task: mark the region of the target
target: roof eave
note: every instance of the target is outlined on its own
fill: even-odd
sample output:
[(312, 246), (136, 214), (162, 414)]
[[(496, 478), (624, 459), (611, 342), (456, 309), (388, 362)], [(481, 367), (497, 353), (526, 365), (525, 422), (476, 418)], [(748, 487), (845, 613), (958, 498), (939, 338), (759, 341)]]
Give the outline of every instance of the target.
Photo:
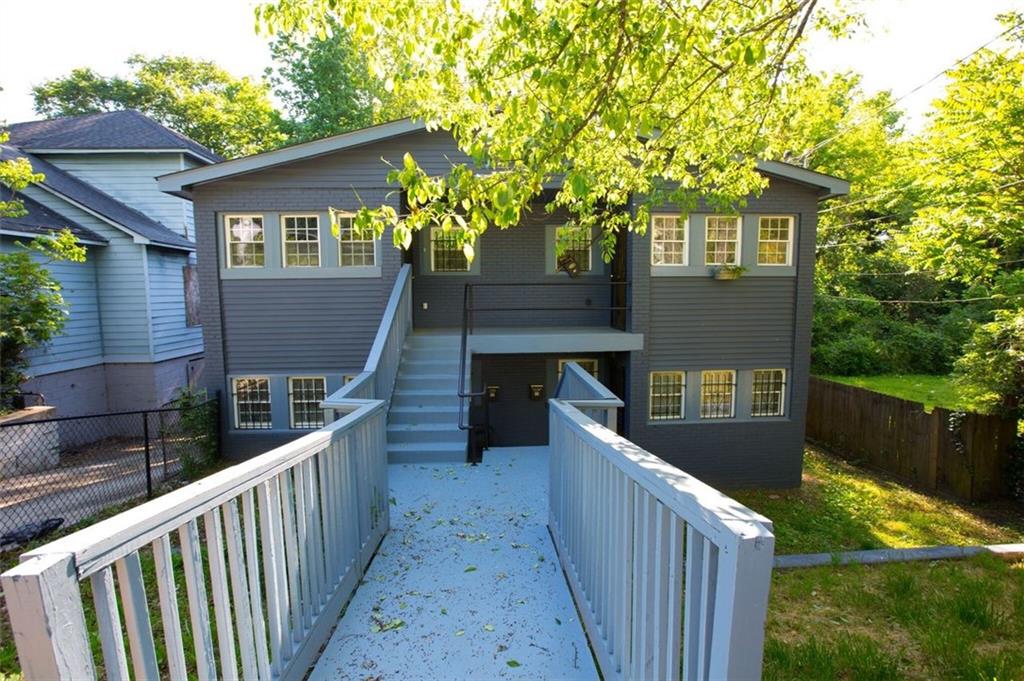
[(210, 158), (189, 149), (181, 148), (72, 148), (18, 147), (23, 152), (36, 155), (77, 154), (161, 154), (167, 153), (187, 155), (206, 164), (214, 164), (219, 162), (215, 159)]

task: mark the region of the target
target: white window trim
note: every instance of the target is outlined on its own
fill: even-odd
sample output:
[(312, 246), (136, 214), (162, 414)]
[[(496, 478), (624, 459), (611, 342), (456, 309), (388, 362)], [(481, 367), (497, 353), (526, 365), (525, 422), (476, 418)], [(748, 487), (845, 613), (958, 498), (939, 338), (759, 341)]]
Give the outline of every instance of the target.
[[(687, 372), (674, 370), (651, 370), (648, 375), (648, 412), (647, 421), (651, 424), (677, 423), (685, 420), (686, 412)], [(670, 418), (654, 418), (652, 412), (654, 401), (654, 383), (653, 378), (654, 374), (678, 374), (681, 378), (680, 411), (678, 417)]]
[[(263, 214), (249, 213), (232, 213), (223, 215), (223, 232), (224, 245), (225, 267), (229, 269), (264, 269), (266, 266), (267, 250), (266, 246), (267, 242), (267, 228), (265, 216)], [(264, 253), (264, 265), (233, 265), (231, 261), (231, 251), (230, 220), (234, 218), (259, 218), (262, 224)], [(256, 242), (234, 242), (237, 243), (258, 243)]]
[[(770, 418), (777, 418), (787, 416), (786, 404), (788, 381), (788, 373), (787, 369), (778, 367), (772, 368), (759, 368), (751, 371), (751, 418), (755, 419)], [(782, 371), (782, 387), (780, 395), (779, 413), (753, 416), (753, 412), (754, 378), (754, 374), (759, 371)]]
[[(471, 274), (473, 263), (467, 259), (467, 265), (465, 270), (453, 270), (437, 271), (435, 264), (435, 253), (433, 249), (434, 235), (439, 232), (444, 232), (443, 227), (439, 226), (432, 226), (429, 231), (428, 236), (428, 247), (430, 258), (430, 270), (432, 274), (445, 274), (452, 275)], [(475, 260), (480, 257), (479, 246), (481, 239), (478, 238), (474, 246), (475, 252)], [(456, 228), (452, 228), (449, 233), (454, 232)]]
[[(703, 258), (705, 266), (711, 267), (734, 266), (741, 266), (743, 261), (742, 258), (743, 215), (714, 214), (705, 216)], [(710, 220), (713, 219), (726, 218), (734, 219), (737, 221), (736, 236), (735, 263), (716, 263), (707, 261), (708, 232)]]
[[(380, 267), (380, 241), (382, 240), (374, 235), (368, 240), (357, 240), (356, 243), (370, 241), (373, 245), (373, 264), (369, 265), (347, 265), (343, 264), (342, 251), (343, 240), (340, 226), (337, 240), (338, 244), (338, 264), (339, 268), (348, 272), (357, 271), (368, 271)], [(356, 213), (347, 211), (337, 210), (333, 210), (335, 219), (340, 218), (348, 218), (354, 220)]]
[[(737, 390), (738, 390), (737, 374), (736, 370), (730, 369), (709, 369), (701, 371), (700, 401), (698, 407), (698, 412), (702, 420), (714, 421), (736, 419)], [(727, 371), (731, 376), (732, 392), (729, 416), (721, 416), (707, 417), (702, 415), (703, 409), (703, 399), (704, 393), (703, 388), (705, 380), (705, 375), (712, 373), (722, 373)]]
[[(273, 395), (272, 384), (269, 376), (265, 375), (240, 375), (231, 377), (231, 391), (233, 411), (233, 424), (235, 430), (268, 430), (273, 429)], [(267, 382), (267, 392), (268, 398), (267, 403), (270, 410), (270, 422), (271, 428), (244, 428), (240, 426), (240, 415), (238, 403), (238, 395), (237, 382), (240, 380), (263, 380)]]
[[(689, 266), (689, 254), (691, 245), (690, 222), (689, 215), (684, 218), (681, 214), (667, 213), (653, 213), (651, 216), (651, 222), (650, 226), (651, 234), (651, 266), (655, 268), (676, 268)], [(665, 218), (667, 217), (683, 221), (683, 233), (684, 237), (683, 260), (682, 264), (656, 263), (654, 259), (654, 245), (655, 241), (654, 236), (654, 222), (655, 218)]]
[[(280, 229), (281, 253), (281, 262), (282, 268), (291, 269), (309, 269), (318, 268), (323, 266), (322, 240), (320, 232), (321, 227), (320, 214), (310, 213), (283, 213), (279, 215)], [(285, 222), (287, 218), (312, 218), (316, 220), (317, 227), (316, 231), (317, 241), (317, 265), (289, 265), (287, 261), (287, 243)], [(312, 243), (304, 241), (295, 243)]]
[[(587, 269), (579, 271), (580, 276), (585, 276), (595, 274), (594, 267), (594, 249), (596, 241), (594, 237), (593, 230), (591, 230), (590, 238), (590, 242), (587, 249)], [(554, 240), (552, 250), (552, 257), (554, 257), (553, 269), (555, 273), (560, 273), (558, 262), (557, 247), (559, 230), (566, 228), (566, 225), (552, 225), (551, 233)]]
[(314, 379), (322, 381), (323, 383), (325, 398), (327, 394), (327, 381), (325, 376), (302, 375), (304, 376), (291, 376), (287, 377), (287, 395), (289, 407), (289, 430), (316, 430), (316, 428), (306, 427), (297, 427), (295, 424), (295, 415), (293, 395), (294, 395), (293, 384), (293, 380)]
[[(792, 266), (795, 228), (795, 218), (791, 215), (759, 215), (757, 222), (757, 248), (755, 254), (755, 265), (759, 267), (787, 267)], [(760, 236), (760, 227), (761, 219), (785, 219), (789, 221), (788, 238), (786, 245), (786, 259), (785, 263), (763, 263), (759, 262), (761, 237)]]

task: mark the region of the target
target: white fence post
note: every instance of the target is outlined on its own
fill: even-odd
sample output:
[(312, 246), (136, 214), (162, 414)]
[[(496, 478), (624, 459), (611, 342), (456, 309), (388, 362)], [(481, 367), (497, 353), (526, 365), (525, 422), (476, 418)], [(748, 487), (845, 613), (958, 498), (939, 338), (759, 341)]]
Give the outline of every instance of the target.
[(23, 563), (4, 574), (2, 585), (23, 675), (27, 679), (53, 679), (92, 678), (95, 674), (73, 553), (40, 555)]

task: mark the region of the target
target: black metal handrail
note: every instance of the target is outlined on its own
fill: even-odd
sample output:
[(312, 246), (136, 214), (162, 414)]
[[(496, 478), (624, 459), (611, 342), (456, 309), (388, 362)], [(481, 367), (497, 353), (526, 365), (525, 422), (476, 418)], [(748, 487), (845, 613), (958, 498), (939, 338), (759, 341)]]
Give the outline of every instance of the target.
[[(562, 312), (591, 312), (596, 311), (621, 312), (630, 310), (630, 305), (591, 306), (537, 306), (475, 307), (473, 297), (473, 289), (478, 288), (523, 287), (540, 287), (621, 286), (630, 287), (631, 281), (595, 281), (578, 280), (554, 282), (523, 282), (465, 283), (464, 288), (460, 351), (458, 395), (459, 399), (458, 426), (460, 430), (469, 432), (467, 443), (467, 460), (471, 463), (479, 463), (482, 458), (481, 452), (476, 451), (476, 444), (472, 436), (475, 428), (468, 421), (465, 408), (466, 400), (486, 396), (486, 387), (480, 391), (473, 391), (466, 388), (466, 363), (468, 348), (468, 335), (473, 331), (475, 319), (474, 312), (520, 312), (524, 311), (537, 312), (553, 311)], [(485, 433), (485, 439), (489, 439), (490, 427), (489, 409), (485, 405), (483, 426)]]

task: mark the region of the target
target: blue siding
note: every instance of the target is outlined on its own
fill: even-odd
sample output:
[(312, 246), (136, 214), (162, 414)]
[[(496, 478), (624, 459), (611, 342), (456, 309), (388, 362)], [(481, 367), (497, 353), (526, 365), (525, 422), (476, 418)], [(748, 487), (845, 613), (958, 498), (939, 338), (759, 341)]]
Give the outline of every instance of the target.
[(203, 352), (202, 328), (197, 326), (191, 327), (186, 326), (183, 267), (190, 263), (189, 253), (149, 247), (147, 251), (151, 323), (154, 353), (156, 361)]
[[(69, 315), (62, 334), (50, 342), (47, 346), (30, 351), (28, 355), (30, 361), (29, 374), (35, 376), (98, 364), (103, 361), (102, 336), (96, 281), (96, 255), (103, 247), (89, 247), (85, 263), (59, 262), (51, 263), (48, 268), (52, 275), (62, 285), (61, 293), (68, 306)], [(0, 240), (0, 251), (11, 252), (20, 247), (15, 244), (15, 239), (4, 237)], [(36, 255), (36, 260), (43, 261), (42, 255)], [(17, 241), (27, 242), (28, 238)]]

